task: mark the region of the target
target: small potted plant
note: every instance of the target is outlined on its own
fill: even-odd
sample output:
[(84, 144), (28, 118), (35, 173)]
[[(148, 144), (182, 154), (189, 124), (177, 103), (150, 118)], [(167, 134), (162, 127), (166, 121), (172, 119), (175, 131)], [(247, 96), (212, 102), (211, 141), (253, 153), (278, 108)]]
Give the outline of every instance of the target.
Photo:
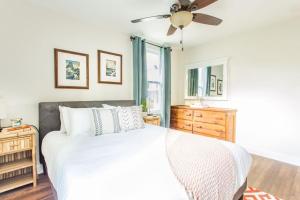
[(15, 119), (11, 119), (12, 127), (17, 127), (22, 125), (22, 120), (24, 119), (20, 118), (13, 118)]
[(147, 116), (148, 112), (147, 101), (146, 99), (142, 99), (141, 103), (142, 111), (143, 116)]

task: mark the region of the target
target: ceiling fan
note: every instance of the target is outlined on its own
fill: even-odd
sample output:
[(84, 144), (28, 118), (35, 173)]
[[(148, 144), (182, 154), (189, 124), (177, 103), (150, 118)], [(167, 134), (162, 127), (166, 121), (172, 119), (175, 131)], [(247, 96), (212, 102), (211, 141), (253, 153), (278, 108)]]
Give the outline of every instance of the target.
[[(170, 9), (170, 14), (160, 15), (142, 18), (141, 19), (137, 19), (130, 21), (133, 23), (143, 22), (158, 19), (163, 19), (170, 18), (170, 20), (171, 24), (167, 33), (168, 37), (169, 36), (175, 33), (178, 28), (182, 30), (184, 28), (189, 25), (192, 21), (198, 23), (217, 26), (218, 25), (222, 22), (222, 19), (217, 18), (212, 16), (200, 13), (192, 13), (195, 11), (203, 8), (217, 1), (218, 0), (194, 0), (196, 1), (192, 2), (189, 0), (178, 0), (178, 3), (173, 4)], [(181, 44), (183, 43), (181, 39)]]

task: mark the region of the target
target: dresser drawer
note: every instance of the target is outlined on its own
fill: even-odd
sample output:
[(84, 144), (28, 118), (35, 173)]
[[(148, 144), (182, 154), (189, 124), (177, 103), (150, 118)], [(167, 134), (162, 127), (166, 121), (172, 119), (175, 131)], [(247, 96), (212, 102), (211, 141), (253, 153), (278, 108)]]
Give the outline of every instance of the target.
[(0, 154), (4, 154), (8, 153), (32, 148), (32, 141), (30, 136), (28, 137), (24, 137), (12, 138), (8, 140), (1, 140), (0, 143)]
[(197, 122), (198, 123), (194, 123), (193, 130), (193, 132), (206, 134), (207, 135), (215, 136), (220, 137), (225, 137), (225, 127), (221, 125), (205, 123)]
[(160, 123), (160, 118), (146, 118), (148, 117), (144, 118), (144, 122), (148, 124), (154, 125), (158, 125), (159, 127)]
[(203, 111), (194, 111), (194, 122), (204, 122), (214, 124), (225, 125), (226, 114), (221, 112)]
[(174, 119), (172, 120), (171, 121), (171, 127), (177, 129), (181, 129), (189, 131), (192, 131), (193, 129), (193, 125), (192, 121), (183, 120), (177, 119), (176, 120)]
[(171, 113), (172, 118), (179, 119), (189, 120), (192, 121), (193, 119), (193, 110), (183, 109), (173, 109), (172, 108)]

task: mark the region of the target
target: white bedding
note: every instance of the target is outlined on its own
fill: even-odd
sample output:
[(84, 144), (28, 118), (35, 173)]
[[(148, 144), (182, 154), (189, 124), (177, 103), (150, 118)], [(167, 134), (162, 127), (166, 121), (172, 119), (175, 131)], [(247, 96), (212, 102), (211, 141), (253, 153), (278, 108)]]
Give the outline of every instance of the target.
[[(49, 177), (57, 192), (58, 200), (70, 200), (93, 199), (114, 200), (118, 199), (127, 200), (154, 200), (189, 200), (184, 189), (176, 179), (170, 167), (166, 156), (165, 147), (165, 134), (169, 131), (181, 134), (179, 131), (167, 129), (156, 126), (146, 125), (147, 128), (130, 131), (125, 133), (111, 134), (93, 137), (91, 136), (67, 136), (59, 132), (52, 132), (46, 135), (42, 144), (42, 152), (45, 158), (48, 170)], [(214, 140), (225, 145), (233, 154), (236, 164), (237, 173), (236, 190), (243, 184), (248, 174), (251, 163), (251, 156), (242, 148), (237, 145), (231, 143)]]

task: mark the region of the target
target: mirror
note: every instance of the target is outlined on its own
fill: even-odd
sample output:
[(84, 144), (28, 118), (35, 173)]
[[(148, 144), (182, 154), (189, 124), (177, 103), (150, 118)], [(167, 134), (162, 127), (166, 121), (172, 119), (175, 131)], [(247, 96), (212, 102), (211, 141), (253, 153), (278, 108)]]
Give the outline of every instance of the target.
[(185, 95), (186, 99), (199, 99), (201, 98), (207, 100), (227, 100), (227, 59), (220, 59), (218, 60), (210, 61), (206, 62), (198, 63), (187, 66), (186, 71), (186, 84), (185, 88), (186, 93)]

